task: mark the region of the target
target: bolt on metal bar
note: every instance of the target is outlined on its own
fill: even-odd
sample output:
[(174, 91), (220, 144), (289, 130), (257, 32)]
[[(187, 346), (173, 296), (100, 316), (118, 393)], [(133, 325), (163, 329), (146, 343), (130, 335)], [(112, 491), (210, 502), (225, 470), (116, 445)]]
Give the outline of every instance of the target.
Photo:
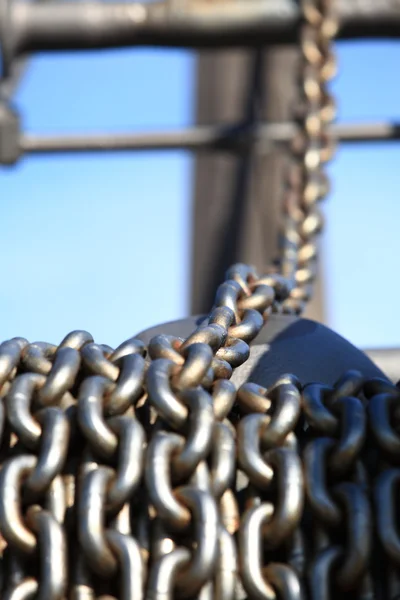
[[(149, 133), (49, 136), (22, 134), (20, 141), (20, 149), (22, 153), (42, 153), (128, 151), (186, 150), (195, 152), (202, 151), (229, 151), (236, 152), (247, 149), (254, 142), (261, 151), (268, 151), (278, 144), (287, 144), (293, 137), (298, 129), (293, 123), (274, 123), (251, 126), (234, 126), (230, 127), (200, 126), (181, 130)], [(392, 123), (379, 123), (353, 124), (339, 123), (332, 126), (332, 133), (340, 142), (347, 143), (392, 141), (400, 139), (400, 124)]]
[[(190, 0), (184, 3), (153, 2), (149, 3), (105, 3), (97, 1), (89, 2), (51, 2), (44, 5), (18, 0), (0, 0), (0, 38), (2, 46), (2, 57), (6, 73), (15, 57), (22, 54), (48, 51), (83, 50), (144, 45), (150, 46), (198, 48), (221, 48), (229, 46), (249, 46), (286, 44), (296, 42), (300, 17), (298, 3), (294, 0), (213, 0)], [(396, 0), (356, 0), (337, 0), (337, 8), (340, 25), (338, 38), (345, 39), (367, 37), (400, 37), (400, 3)]]

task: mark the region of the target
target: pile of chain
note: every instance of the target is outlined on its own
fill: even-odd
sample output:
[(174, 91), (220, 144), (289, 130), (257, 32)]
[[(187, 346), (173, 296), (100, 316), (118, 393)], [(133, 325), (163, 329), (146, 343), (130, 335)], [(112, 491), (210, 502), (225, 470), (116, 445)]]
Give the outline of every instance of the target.
[(87, 332), (71, 332), (58, 346), (15, 338), (0, 345), (0, 598), (7, 600), (95, 600), (236, 599), (279, 600), (354, 598), (365, 600), (393, 600), (400, 596), (400, 551), (398, 495), (400, 484), (400, 389), (384, 380), (365, 381), (359, 372), (347, 372), (333, 388), (284, 375), (268, 390), (248, 382), (238, 391), (230, 380), (233, 370), (249, 358), (249, 343), (254, 340), (272, 312), (300, 313), (315, 275), (316, 237), (322, 223), (315, 204), (326, 194), (327, 185), (322, 166), (333, 150), (326, 130), (335, 110), (325, 87), (334, 70), (330, 42), (337, 28), (327, 0), (303, 0), (304, 23), (301, 34), (303, 106), (299, 108), (301, 133), (292, 144), (293, 163), (287, 180), (281, 255), (277, 266), (262, 278), (249, 266), (234, 265), (217, 291), (214, 308), (187, 340), (164, 335), (153, 338), (147, 348), (137, 339), (128, 340), (116, 349), (96, 344)]
[[(282, 376), (270, 390), (247, 382), (237, 391), (229, 379), (233, 368), (247, 361), (249, 342), (256, 336), (278, 299), (288, 295), (279, 278), (259, 277), (240, 264), (230, 271), (228, 280), (220, 286), (213, 311), (187, 340), (162, 335), (154, 338), (146, 350), (140, 340), (130, 339), (115, 350), (94, 343), (89, 333), (71, 332), (58, 346), (15, 338), (0, 345), (0, 470), (1, 598), (12, 600), (39, 598), (45, 600), (112, 598), (123, 600), (189, 598), (292, 600), (307, 597), (320, 600), (337, 597), (393, 599), (399, 591), (400, 539), (397, 534), (400, 442), (398, 430), (400, 389), (384, 380), (364, 381), (360, 373), (348, 372), (332, 389), (320, 384), (303, 385), (292, 376)], [(391, 574), (386, 579), (375, 572), (388, 568)], [(390, 589), (377, 587), (385, 580)]]

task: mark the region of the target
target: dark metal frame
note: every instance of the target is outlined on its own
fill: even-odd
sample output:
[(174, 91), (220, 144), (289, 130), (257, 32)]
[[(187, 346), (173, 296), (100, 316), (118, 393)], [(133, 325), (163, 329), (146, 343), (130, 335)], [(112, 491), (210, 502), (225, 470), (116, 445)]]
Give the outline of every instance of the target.
[[(293, 0), (197, 0), (115, 4), (104, 4), (100, 2), (58, 2), (34, 3), (17, 0), (0, 0), (0, 39), (4, 78), (12, 78), (16, 61), (32, 53), (142, 46), (174, 47), (195, 49), (237, 47), (257, 48), (263, 46), (292, 43), (296, 41), (300, 15), (297, 2)], [(291, 123), (260, 124), (245, 122), (226, 127), (196, 127), (180, 131), (118, 135), (42, 136), (21, 134), (18, 119), (11, 111), (2, 110), (0, 114), (0, 164), (13, 164), (25, 153), (37, 153), (100, 151), (132, 151), (181, 149), (193, 151), (216, 151), (241, 152), (255, 143), (268, 150), (276, 144), (288, 143), (297, 127)], [(376, 38), (400, 38), (400, 3), (396, 0), (375, 1), (367, 0), (336, 0), (340, 24), (338, 39)], [(400, 124), (372, 123), (368, 124), (339, 124), (334, 126), (334, 134), (343, 142), (400, 140)]]
[[(144, 45), (167, 47), (212, 48), (286, 44), (296, 42), (300, 14), (297, 2), (292, 0), (198, 0), (143, 3), (106, 4), (99, 2), (74, 2), (34, 4), (11, 0), (12, 4), (4, 9), (2, 19), (3, 43), (9, 65), (13, 56), (29, 52), (100, 48)], [(391, 0), (380, 1), (362, 0), (337, 0), (338, 15), (340, 22), (339, 39), (349, 39), (370, 37), (399, 37), (400, 23), (400, 8), (398, 2)]]

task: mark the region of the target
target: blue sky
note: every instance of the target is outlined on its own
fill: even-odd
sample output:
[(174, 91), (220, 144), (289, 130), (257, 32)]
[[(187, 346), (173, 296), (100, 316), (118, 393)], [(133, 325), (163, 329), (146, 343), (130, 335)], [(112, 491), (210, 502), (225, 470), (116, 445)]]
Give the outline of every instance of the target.
[[(2, 291), (0, 295), (1, 339), (22, 335), (33, 341), (40, 339), (57, 343), (70, 329), (81, 328), (90, 331), (98, 342), (114, 345), (146, 327), (186, 315), (188, 308), (188, 272), (190, 267), (191, 157), (181, 152), (167, 153), (82, 155), (24, 158), (15, 169), (0, 168), (1, 204)], [(327, 226), (324, 238), (324, 261), (327, 271), (329, 322), (339, 332), (363, 347), (400, 345), (400, 326), (397, 316), (400, 285), (397, 270), (398, 223), (400, 219), (400, 143), (342, 147), (330, 169), (335, 187), (326, 205)], [(36, 133), (118, 131), (181, 127), (192, 122), (194, 54), (179, 51), (133, 50), (84, 54), (44, 55), (33, 58), (14, 99), (22, 114), (25, 131)], [(333, 86), (339, 100), (339, 119), (348, 121), (400, 119), (400, 87), (396, 77), (400, 60), (400, 44), (384, 42), (359, 42), (338, 44), (338, 57), (341, 71)]]

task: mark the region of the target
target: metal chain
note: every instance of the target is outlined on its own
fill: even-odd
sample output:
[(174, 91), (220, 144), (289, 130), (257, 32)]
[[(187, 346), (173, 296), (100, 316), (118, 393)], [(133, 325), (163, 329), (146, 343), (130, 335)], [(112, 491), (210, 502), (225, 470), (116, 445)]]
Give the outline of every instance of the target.
[(291, 290), (288, 298), (283, 301), (282, 308), (284, 312), (301, 313), (312, 294), (312, 284), (315, 279), (318, 249), (316, 239), (323, 226), (322, 216), (317, 205), (328, 193), (328, 181), (323, 166), (333, 156), (335, 144), (329, 132), (329, 126), (335, 118), (335, 103), (328, 90), (328, 83), (335, 76), (336, 64), (331, 42), (337, 32), (338, 24), (335, 17), (333, 0), (302, 0), (301, 5), (304, 23), (301, 30), (300, 45), (302, 59), (299, 76), (300, 102), (294, 111), (299, 124), (299, 133), (292, 142), (291, 149), (292, 162), (287, 174), (285, 195), (283, 204), (284, 212), (283, 229), (281, 239), (281, 252), (278, 268), (280, 274), (291, 282)]
[[(336, 28), (329, 0), (303, 0), (301, 87), (304, 101), (298, 113), (302, 133), (294, 140), (284, 202), (284, 223), (280, 261), (261, 278), (251, 266), (234, 265), (217, 291), (213, 309), (186, 340), (162, 334), (152, 339), (147, 349), (140, 340), (130, 339), (116, 349), (96, 344), (88, 332), (73, 331), (58, 346), (15, 338), (0, 345), (0, 591), (5, 600), (95, 600), (159, 600), (186, 599), (328, 600), (338, 594), (346, 598), (396, 598), (399, 592), (400, 539), (397, 532), (397, 495), (400, 483), (399, 388), (381, 380), (365, 381), (360, 373), (349, 372), (331, 388), (318, 384), (304, 385), (291, 375), (282, 376), (269, 390), (247, 382), (238, 391), (230, 380), (233, 370), (249, 358), (249, 346), (273, 311), (300, 313), (315, 275), (316, 237), (322, 222), (316, 206), (328, 189), (323, 167), (334, 149), (326, 128), (334, 116), (334, 106), (325, 86), (335, 72), (331, 44)], [(388, 571), (386, 590), (378, 586), (372, 547)], [(370, 515), (376, 515), (376, 534)]]

